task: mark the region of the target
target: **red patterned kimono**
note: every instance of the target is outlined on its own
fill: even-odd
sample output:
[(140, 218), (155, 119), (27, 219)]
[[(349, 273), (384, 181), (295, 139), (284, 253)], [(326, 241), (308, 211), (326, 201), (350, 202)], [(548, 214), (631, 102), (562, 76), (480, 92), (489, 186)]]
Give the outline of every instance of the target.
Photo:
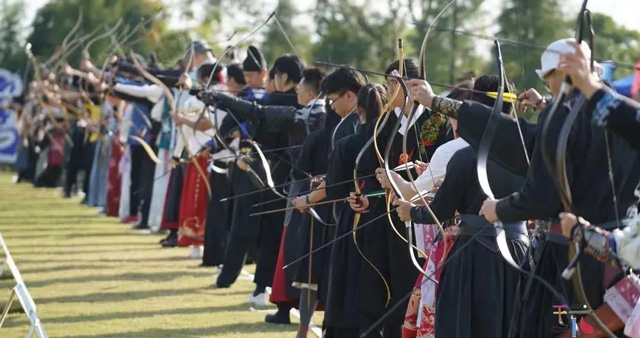
[(108, 170), (106, 207), (105, 209), (106, 215), (117, 217), (119, 216), (119, 212), (121, 189), (121, 175), (119, 171), (119, 163), (124, 152), (123, 147), (119, 140), (119, 133), (117, 132), (113, 135), (108, 165)]
[[(435, 317), (436, 293), (437, 285), (420, 274), (417, 280), (406, 311), (405, 320), (403, 327), (403, 338), (435, 338)], [(416, 231), (417, 242), (418, 240), (418, 233), (422, 233), (424, 245), (424, 251), (429, 257), (422, 268), (429, 274), (434, 274), (434, 280), (439, 281), (442, 269), (435, 269), (447, 256), (455, 241), (455, 227), (446, 227), (444, 239), (434, 243), (435, 238), (439, 231), (437, 225), (428, 225), (416, 224), (416, 227), (422, 227), (422, 231)], [(447, 251), (445, 253), (445, 242)]]
[(198, 164), (207, 177), (205, 181), (199, 172), (193, 161), (190, 161), (187, 166), (181, 197), (179, 221), (178, 246), (188, 246), (195, 245), (200, 246), (204, 245), (204, 238), (206, 211), (208, 199), (208, 192), (206, 186), (208, 182), (208, 175), (206, 169), (208, 162), (206, 156), (197, 156), (196, 160)]
[(269, 298), (269, 301), (276, 304), (279, 303), (290, 303), (297, 309), (299, 304), (299, 299), (293, 299), (287, 296), (286, 291), (286, 279), (285, 272), (282, 268), (285, 264), (284, 252), (285, 250), (285, 242), (287, 227), (283, 227), (283, 232), (281, 237), (280, 248), (277, 260), (275, 273), (272, 285), (272, 292)]

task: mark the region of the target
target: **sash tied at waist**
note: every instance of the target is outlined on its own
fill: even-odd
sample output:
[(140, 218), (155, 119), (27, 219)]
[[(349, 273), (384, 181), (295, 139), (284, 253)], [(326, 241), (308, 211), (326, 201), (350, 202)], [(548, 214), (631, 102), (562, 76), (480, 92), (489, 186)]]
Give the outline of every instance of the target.
[[(494, 225), (490, 223), (482, 216), (466, 214), (462, 214), (460, 217), (461, 221), (459, 225), (458, 236), (476, 236), (475, 239), (489, 249), (495, 252), (499, 251), (495, 237), (497, 237), (498, 229)], [(527, 222), (523, 221), (521, 222), (503, 224), (503, 228), (507, 239), (520, 241), (529, 244), (529, 240), (527, 228)], [(480, 236), (476, 234), (481, 233)]]

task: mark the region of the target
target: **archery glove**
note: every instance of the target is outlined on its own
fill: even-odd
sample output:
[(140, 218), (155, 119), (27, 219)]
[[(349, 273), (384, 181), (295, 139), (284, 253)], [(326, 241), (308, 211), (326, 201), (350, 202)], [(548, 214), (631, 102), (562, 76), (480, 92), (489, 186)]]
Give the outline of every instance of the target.
[(198, 94), (198, 98), (206, 105), (209, 106), (213, 106), (217, 103), (227, 98), (227, 95), (224, 94), (219, 92), (207, 90), (206, 91), (202, 91)]

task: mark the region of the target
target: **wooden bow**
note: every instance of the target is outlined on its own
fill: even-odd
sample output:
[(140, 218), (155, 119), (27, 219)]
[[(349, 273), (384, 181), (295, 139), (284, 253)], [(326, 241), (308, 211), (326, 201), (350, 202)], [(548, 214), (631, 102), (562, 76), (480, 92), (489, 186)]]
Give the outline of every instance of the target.
[[(144, 78), (160, 87), (163, 91), (165, 95), (165, 99), (167, 99), (171, 108), (170, 116), (175, 117), (177, 112), (176, 102), (171, 91), (164, 83), (144, 69), (137, 59), (132, 50), (130, 56), (136, 68)], [(180, 127), (178, 131), (182, 138), (190, 160), (193, 164), (203, 180), (209, 196), (211, 198), (212, 192), (211, 187), (207, 176), (191, 151), (189, 145), (188, 140), (183, 133)]]

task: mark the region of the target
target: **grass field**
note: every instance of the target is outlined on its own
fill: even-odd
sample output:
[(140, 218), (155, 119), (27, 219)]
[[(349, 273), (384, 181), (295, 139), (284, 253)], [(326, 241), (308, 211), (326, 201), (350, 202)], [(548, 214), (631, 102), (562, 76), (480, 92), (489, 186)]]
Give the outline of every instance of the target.
[[(161, 237), (135, 232), (111, 218), (96, 216), (96, 209), (80, 206), (77, 199), (65, 200), (61, 198), (58, 190), (36, 189), (27, 184), (16, 185), (11, 182), (11, 173), (0, 173), (0, 230), (36, 303), (39, 316), (49, 337), (71, 337), (78, 338), (101, 337), (139, 338), (156, 337), (295, 337), (296, 325), (268, 325), (263, 322), (265, 312), (251, 312), (245, 302), (254, 285), (249, 279), (240, 280), (230, 289), (211, 289), (213, 269), (197, 267), (200, 261), (187, 259), (189, 248), (161, 249), (157, 243)], [(0, 337), (24, 337), (29, 328), (25, 313), (12, 313), (0, 330)], [(9, 281), (0, 281), (0, 303), (8, 298), (11, 286)]]

